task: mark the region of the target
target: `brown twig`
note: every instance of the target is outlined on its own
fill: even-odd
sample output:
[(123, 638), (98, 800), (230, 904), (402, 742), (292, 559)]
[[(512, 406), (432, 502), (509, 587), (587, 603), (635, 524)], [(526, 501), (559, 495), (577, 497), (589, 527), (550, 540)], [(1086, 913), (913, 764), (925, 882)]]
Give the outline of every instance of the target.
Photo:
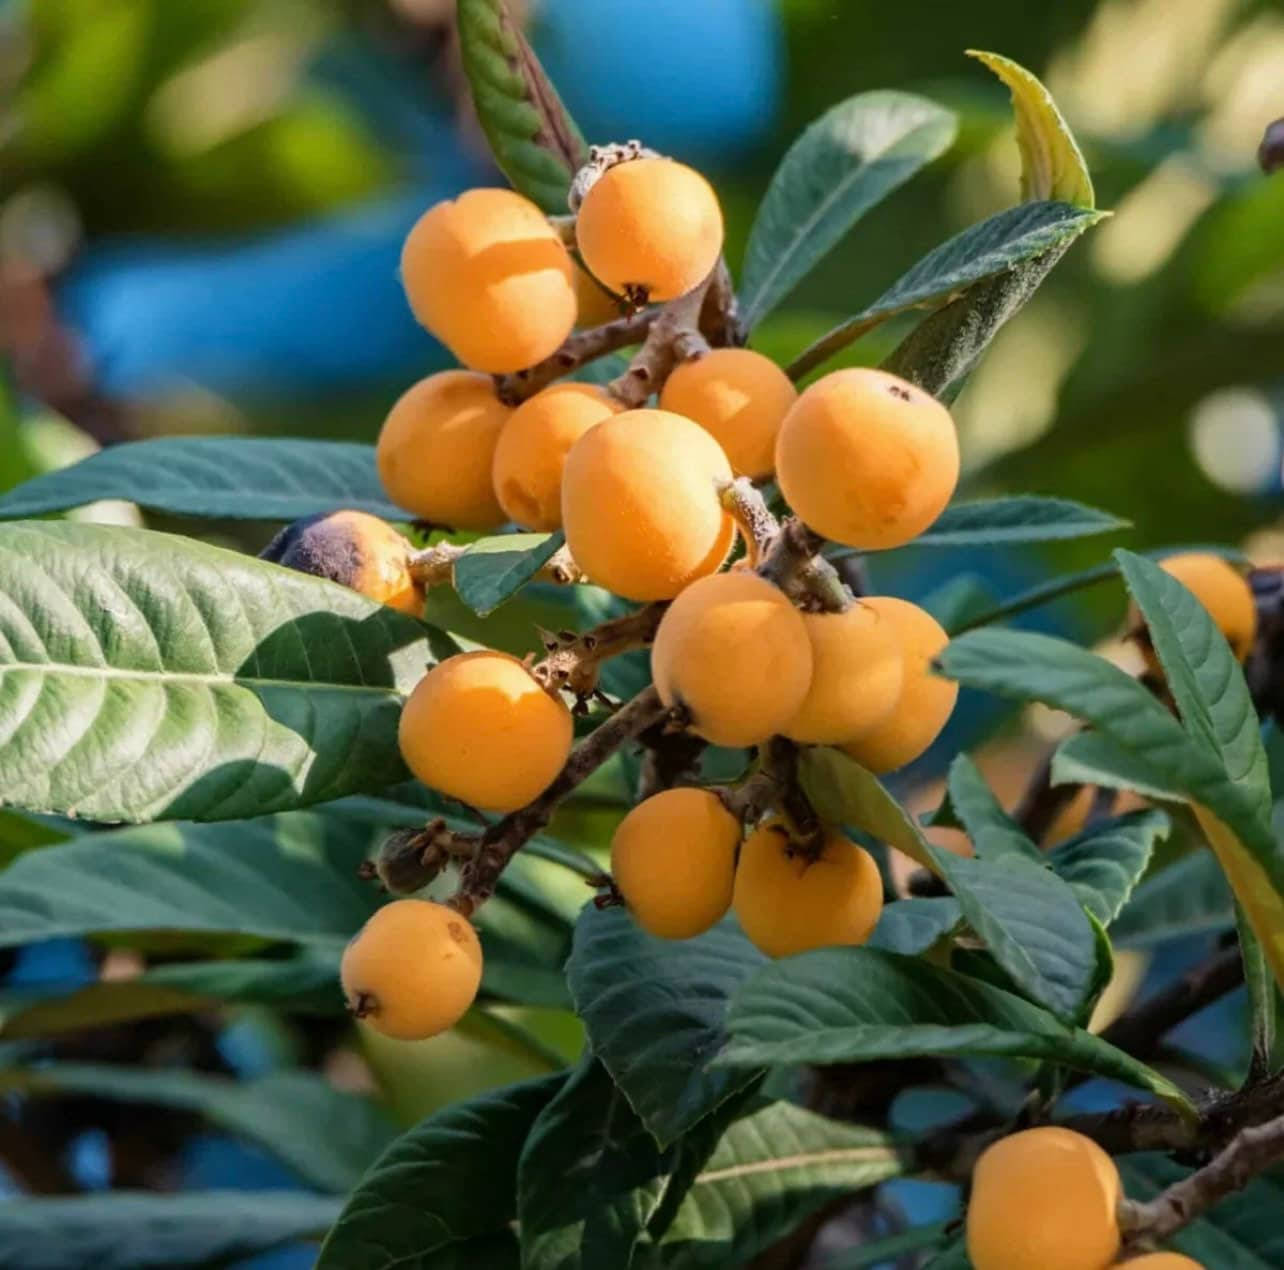
[(758, 569), (771, 552), (780, 534), (780, 524), (769, 509), (762, 494), (749, 478), (742, 476), (724, 485), (719, 493), (721, 503), (734, 520), (745, 544), (748, 568)]
[(824, 541), (795, 517), (784, 521), (777, 536), (758, 571), (805, 607), (835, 612), (844, 611), (852, 602), (852, 597), (831, 563), (818, 554)]
[(628, 409), (638, 408), (654, 393), (659, 391), (676, 364), (707, 350), (710, 346), (698, 328), (707, 293), (716, 274), (716, 270), (695, 289), (663, 306), (648, 331), (645, 341), (633, 358), (627, 370), (608, 385), (608, 391)]
[(496, 378), (496, 394), (507, 404), (518, 405), (554, 381), (607, 354), (642, 342), (665, 310), (653, 307), (590, 329), (574, 333), (549, 357), (525, 370)]
[(1121, 1225), (1127, 1244), (1132, 1251), (1152, 1247), (1170, 1237), (1271, 1166), (1284, 1160), (1284, 1114), (1264, 1123), (1243, 1128), (1209, 1163), (1146, 1202), (1124, 1201), (1121, 1205)]
[(614, 713), (574, 749), (561, 772), (537, 799), (500, 820), (471, 842), (472, 856), (461, 870), (461, 887), (450, 903), (468, 917), (493, 893), (497, 880), (513, 856), (547, 824), (558, 804), (611, 756), (620, 746), (660, 720), (668, 713), (653, 685), (648, 687)]
[(557, 691), (564, 689), (583, 699), (597, 691), (602, 663), (613, 657), (651, 646), (667, 603), (655, 602), (625, 616), (608, 621), (582, 634), (572, 632), (542, 633), (547, 656), (531, 668), (531, 673), (546, 690)]

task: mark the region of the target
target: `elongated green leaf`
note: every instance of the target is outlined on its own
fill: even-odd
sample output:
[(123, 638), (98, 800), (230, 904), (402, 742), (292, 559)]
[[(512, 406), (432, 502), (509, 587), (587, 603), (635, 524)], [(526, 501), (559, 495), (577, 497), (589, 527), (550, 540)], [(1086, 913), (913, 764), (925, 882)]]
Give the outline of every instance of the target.
[(1085, 730), (1070, 735), (1054, 752), (1051, 773), (1052, 784), (1096, 784), (1110, 789), (1131, 790), (1156, 800), (1181, 800), (1183, 792), (1163, 780), (1146, 758), (1122, 747), (1110, 738), (1094, 731)]
[(960, 903), (961, 913), (1015, 984), (1028, 996), (1068, 1023), (1079, 1017), (1093, 987), (1097, 968), (1097, 941), (1092, 926), (1072, 888), (1043, 864), (1014, 854), (993, 859), (959, 857), (939, 848), (936, 853), (940, 872)]
[(923, 98), (899, 92), (881, 91), (858, 94), (827, 111), (798, 137), (773, 177), (753, 225), (745, 257), (742, 291), (742, 315), (747, 328), (757, 324), (840, 240), (860, 216), (946, 150), (955, 136), (956, 122), (952, 113)]
[(927, 254), (872, 304), (821, 337), (789, 365), (788, 374), (797, 380), (888, 318), (908, 310), (946, 302), (977, 283), (1045, 253), (1066, 239), (1075, 237), (1101, 217), (1098, 213), (1057, 202), (1036, 202), (1007, 209), (959, 233)]
[(999, 860), (1013, 856), (1041, 863), (1042, 857), (1037, 846), (1003, 809), (974, 762), (967, 755), (959, 755), (951, 764), (947, 783), (949, 806), (963, 829), (968, 833), (976, 854), (986, 859)]
[[(1171, 1247), (1195, 1259), (1210, 1270), (1270, 1270), (1284, 1264), (1284, 1231), (1278, 1217), (1284, 1201), (1284, 1187), (1276, 1180), (1263, 1177), (1249, 1181), (1245, 1187), (1228, 1195), (1204, 1216), (1184, 1227), (1171, 1239)], [(1161, 1154), (1132, 1154), (1118, 1161), (1127, 1196), (1143, 1203), (1188, 1176), (1190, 1171)]]
[(842, 752), (834, 749), (817, 747), (804, 750), (799, 761), (799, 777), (805, 792), (822, 818), (831, 823), (852, 825), (902, 852), (933, 873), (940, 874), (940, 866), (933, 848), (926, 841), (913, 817), (892, 797), (875, 776)]
[(594, 1270), (601, 1265), (627, 1270), (650, 1221), (658, 1214), (678, 1158), (674, 1150), (662, 1153), (600, 1062), (587, 1055), (533, 1124), (518, 1165), (518, 1219), (521, 1226), (524, 1270)]
[(932, 526), (912, 542), (913, 546), (955, 546), (1062, 540), (1115, 532), (1129, 527), (1130, 522), (1072, 500), (1025, 495), (957, 503), (949, 506)]
[(368, 1098), (336, 1090), (314, 1072), (282, 1071), (248, 1082), (178, 1070), (57, 1062), (0, 1071), (0, 1088), (23, 1091), (28, 1097), (52, 1094), (86, 1094), (110, 1100), (182, 1109), (200, 1114), (218, 1128), (258, 1143), (287, 1164), (305, 1181), (325, 1191), (348, 1192), (396, 1132), (377, 1105)]
[(485, 538), (473, 543), (454, 565), (455, 588), (461, 599), (480, 616), (485, 617), (532, 579), (564, 543), (564, 535), (560, 531), (550, 534), (514, 534)]
[(1187, 935), (1228, 928), (1234, 923), (1234, 904), (1229, 885), (1215, 857), (1208, 851), (1196, 850), (1140, 883), (1111, 927), (1111, 933), (1116, 945), (1140, 947)]
[(926, 1055), (989, 1055), (1043, 1059), (1150, 1090), (1186, 1112), (1191, 1108), (1184, 1095), (1165, 1078), (1099, 1038), (1057, 1021), (1052, 1014), (1007, 992), (961, 974), (878, 949), (849, 947), (816, 951), (769, 965), (755, 975), (734, 997), (727, 1021), (731, 1039), (718, 1062), (734, 1065), (852, 1062)]
[(150, 531), (60, 522), (18, 522), (0, 526), (0, 785), (9, 804), (109, 821), (172, 818), (217, 820), (281, 810), (386, 786), (405, 777), (396, 737), (401, 701), (432, 659), (423, 625), (340, 586), (191, 540)]
[(585, 142), (503, 0), (457, 0), (457, 19), (461, 54), (477, 115), (498, 165), (516, 189), (551, 213), (566, 213), (570, 179), (589, 156)]
[(987, 580), (975, 574), (961, 574), (955, 576), (920, 599), (920, 606), (928, 612), (948, 631), (959, 629), (976, 617), (993, 610), (996, 596)]
[(1120, 913), (1148, 865), (1155, 842), (1168, 834), (1171, 822), (1163, 812), (1139, 811), (1092, 825), (1074, 837), (1060, 844), (1049, 853), (1048, 860), (1054, 871), (1067, 882), (1085, 907), (1105, 926), (1109, 926)]
[(774, 1102), (729, 1125), (686, 1195), (674, 1219), (659, 1244), (659, 1260), (666, 1270), (689, 1270), (744, 1265), (829, 1200), (864, 1189), (904, 1172), (908, 1157), (884, 1131), (834, 1121), (787, 1102)]
[(1249, 1015), (1252, 1039), (1252, 1061), (1254, 1072), (1269, 1073), (1279, 1070), (1279, 1033), (1280, 993), (1261, 945), (1253, 931), (1243, 907), (1236, 904), (1236, 924), (1249, 1006)]
[(390, 1270), (394, 1267), (439, 1265), (433, 1255), (462, 1241), (499, 1236), (516, 1215), (516, 1174), (522, 1146), (533, 1123), (565, 1081), (558, 1074), (508, 1086), (444, 1108), (393, 1142), (371, 1167), (349, 1199), (326, 1240), (317, 1263), (318, 1270)]
[(171, 1270), (232, 1263), (292, 1240), (320, 1235), (334, 1219), (341, 1203), (338, 1199), (290, 1191), (225, 1190), (171, 1194), (124, 1191), (68, 1197), (16, 1197), (0, 1206), (0, 1264), (30, 1270)]
[(1169, 686), (1188, 732), (1215, 752), (1228, 778), (1256, 804), (1256, 812), (1264, 821), (1269, 819), (1271, 795), (1259, 723), (1244, 676), (1228, 643), (1199, 600), (1183, 584), (1153, 562), (1121, 548), (1114, 553), (1127, 587), (1142, 613)]
[(355, 874), (370, 841), (369, 830), (314, 813), (299, 813), (245, 822), (231, 832), (226, 827), (175, 823), (135, 827), (88, 835), (23, 856), (0, 876), (0, 945), (11, 946), (42, 939), (117, 931), (184, 931), (298, 942), (332, 950), (350, 937), (375, 908), (379, 896)]
[(287, 521), (345, 508), (365, 511), (395, 522), (412, 518), (386, 498), (375, 469), (373, 447), (354, 443), (231, 436), (158, 438), (114, 445), (66, 467), (34, 478), (0, 496), (0, 520), (21, 519), (74, 508), (103, 499), (125, 499), (153, 511), (193, 517)]
[(725, 1036), (723, 1021), (730, 994), (766, 960), (730, 920), (694, 939), (670, 942), (646, 934), (623, 908), (600, 910), (589, 904), (581, 913), (567, 970), (576, 1011), (587, 1027), (590, 1045), (632, 1107), (662, 1148), (668, 1146), (725, 1100), (755, 1078), (753, 1073), (706, 1068), (707, 1060), (720, 1049)]
[(1047, 89), (1033, 74), (1011, 59), (989, 52), (968, 49), (968, 54), (985, 64), (1011, 90), (1022, 168), (1021, 199), (1059, 199), (1083, 208), (1094, 208), (1095, 198), (1091, 178), (1076, 141)]
[(958, 901), (952, 897), (905, 898), (885, 906), (878, 923), (867, 942), (868, 946), (906, 955), (913, 955), (928, 950), (963, 920)]

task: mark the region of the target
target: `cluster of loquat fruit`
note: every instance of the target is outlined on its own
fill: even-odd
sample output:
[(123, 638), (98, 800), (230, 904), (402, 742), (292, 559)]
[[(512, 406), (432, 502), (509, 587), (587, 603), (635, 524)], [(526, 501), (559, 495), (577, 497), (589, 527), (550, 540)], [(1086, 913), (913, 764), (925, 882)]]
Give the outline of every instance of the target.
[[(717, 746), (756, 747), (774, 737), (839, 747), (875, 773), (895, 770), (925, 752), (951, 715), (958, 688), (929, 669), (948, 636), (924, 609), (893, 596), (864, 596), (837, 612), (801, 609), (773, 582), (731, 557), (738, 529), (720, 494), (735, 477), (774, 478), (794, 514), (823, 538), (861, 551), (901, 546), (930, 526), (952, 497), (960, 466), (955, 429), (947, 409), (918, 387), (877, 369), (841, 369), (799, 393), (781, 369), (761, 354), (738, 346), (705, 350), (678, 365), (661, 387), (657, 408), (628, 409), (601, 386), (554, 382), (512, 408), (501, 398), (496, 377), (526, 370), (558, 351), (575, 325), (688, 294), (710, 275), (722, 251), (722, 216), (711, 186), (694, 170), (666, 159), (643, 157), (609, 166), (585, 192), (574, 225), (580, 265), (543, 212), (514, 191), (481, 188), (431, 208), (411, 230), (402, 255), (402, 276), (413, 313), (468, 368), (437, 373), (412, 386), (393, 407), (377, 440), (377, 468), (390, 499), (422, 521), (464, 529), (563, 530), (570, 553), (589, 579), (631, 602), (666, 602), (650, 655), (659, 698), (699, 737)], [(684, 940), (711, 928), (733, 907), (748, 939), (772, 957), (867, 940), (883, 909), (883, 883), (872, 855), (833, 827), (803, 846), (782, 814), (769, 810), (747, 825), (725, 791), (681, 785), (647, 797), (621, 820), (610, 845), (613, 880), (639, 925), (657, 937)], [(565, 765), (573, 743), (572, 712), (556, 688), (540, 683), (522, 660), (481, 649), (450, 657), (429, 670), (405, 703), (398, 734), (406, 766), (429, 787), (482, 811), (509, 813), (541, 796)], [(1064, 1129), (1045, 1126), (995, 1142), (978, 1160), (968, 1218), (968, 1250), (976, 1270), (1106, 1270), (1120, 1253), (1118, 1170), (1095, 1142)], [(354, 1010), (390, 1037), (421, 1039), (451, 1027), (471, 1005), (481, 983), (482, 951), (471, 922), (447, 905), (407, 898), (382, 906), (344, 952), (341, 981)], [(278, 562), (335, 579), (405, 612), (421, 613), (425, 595), (409, 570), (406, 540), (373, 516), (346, 511), (291, 525), (263, 553)], [(1257, 618), (1248, 582), (1217, 556), (1189, 554), (1164, 563), (1206, 606), (1243, 661), (1253, 642)], [(1154, 1253), (1126, 1263), (1144, 1270), (1200, 1270), (1180, 1254)]]

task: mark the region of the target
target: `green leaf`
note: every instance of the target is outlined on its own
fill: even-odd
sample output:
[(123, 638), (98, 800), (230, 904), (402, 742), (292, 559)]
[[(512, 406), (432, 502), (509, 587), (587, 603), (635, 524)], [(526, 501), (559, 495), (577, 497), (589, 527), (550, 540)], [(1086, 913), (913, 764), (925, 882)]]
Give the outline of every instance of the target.
[(974, 762), (966, 755), (960, 753), (950, 765), (947, 784), (949, 807), (970, 838), (976, 854), (985, 859), (1000, 860), (1013, 857), (1042, 864), (1043, 858), (1038, 847), (1003, 809)]
[(600, 1266), (627, 1270), (651, 1219), (660, 1211), (677, 1159), (676, 1151), (661, 1152), (601, 1063), (587, 1055), (533, 1124), (518, 1165), (518, 1218), (522, 1234), (524, 1270), (594, 1270)]
[(1234, 900), (1224, 874), (1212, 852), (1199, 849), (1152, 875), (1140, 884), (1110, 929), (1115, 945), (1140, 947), (1187, 935), (1225, 929), (1234, 923)]
[(766, 960), (729, 919), (699, 937), (682, 941), (662, 940), (644, 932), (622, 907), (599, 910), (588, 904), (580, 916), (567, 972), (576, 1011), (586, 1025), (591, 1048), (662, 1149), (673, 1143), (719, 1105), (755, 1078), (756, 1074), (705, 1067), (726, 1038), (723, 1023), (729, 996)]
[(1252, 1062), (1254, 1073), (1268, 1074), (1278, 1070), (1280, 993), (1261, 945), (1252, 930), (1242, 906), (1236, 904), (1236, 923), (1248, 1000), (1252, 1039)]
[(964, 918), (984, 942), (1000, 966), (1026, 995), (1068, 1023), (1078, 1018), (1093, 986), (1097, 963), (1097, 943), (1093, 928), (1074, 891), (1043, 864), (1013, 855), (995, 859), (959, 857), (939, 848), (936, 853), (941, 873), (958, 900)]
[(668, 1270), (691, 1270), (745, 1265), (829, 1201), (872, 1186), (906, 1171), (907, 1157), (889, 1135), (877, 1129), (837, 1122), (787, 1102), (774, 1102), (733, 1122), (725, 1131), (691, 1187), (659, 1244), (659, 1261)]
[(1034, 75), (1015, 61), (994, 53), (968, 49), (968, 54), (985, 64), (1011, 91), (1022, 167), (1021, 196), (1023, 200), (1058, 199), (1083, 208), (1094, 208), (1095, 197), (1091, 178), (1077, 143), (1048, 90)]
[[(1273, 1270), (1284, 1263), (1284, 1230), (1278, 1218), (1284, 1202), (1284, 1187), (1274, 1178), (1260, 1177), (1249, 1181), (1243, 1189), (1231, 1193), (1205, 1214), (1172, 1237), (1171, 1246), (1214, 1270)], [(1145, 1153), (1126, 1156), (1118, 1162), (1127, 1195), (1136, 1201), (1149, 1201), (1165, 1189), (1189, 1176), (1190, 1171), (1161, 1154)]]
[(0, 875), (0, 947), (63, 936), (81, 936), (106, 932), (198, 932), (304, 943), (333, 951), (359, 928), (376, 906), (378, 896), (355, 873), (371, 842), (370, 828), (315, 813), (296, 813), (225, 826), (175, 823), (133, 827), (89, 835), (24, 855)]
[(868, 946), (906, 955), (914, 955), (926, 951), (951, 932), (963, 919), (958, 901), (952, 897), (903, 898), (885, 906), (878, 923), (867, 942)]
[(1171, 826), (1168, 817), (1160, 811), (1139, 811), (1095, 824), (1054, 848), (1047, 857), (1050, 865), (1070, 886), (1085, 907), (1105, 926), (1109, 926), (1119, 914), (1148, 866), (1155, 842), (1167, 836)]
[(83, 1094), (114, 1101), (180, 1109), (200, 1114), (221, 1130), (258, 1143), (291, 1168), (304, 1181), (324, 1191), (348, 1192), (395, 1133), (393, 1127), (372, 1099), (335, 1089), (317, 1074), (300, 1070), (276, 1072), (248, 1082), (186, 1071), (83, 1063), (55, 1062), (36, 1066), (0, 1070), (0, 1088), (20, 1091), (27, 1096)]
[(566, 213), (570, 180), (588, 158), (587, 145), (503, 0), (457, 0), (457, 25), (463, 65), (479, 121), (498, 165), (516, 189), (530, 198), (548, 213)]
[(9, 804), (98, 820), (231, 819), (377, 790), (405, 777), (396, 738), (401, 701), (432, 659), (423, 625), (335, 584), (181, 537), (142, 530), (61, 522), (18, 522), (0, 526), (0, 785)]
[(147, 509), (174, 515), (209, 518), (289, 521), (345, 508), (364, 511), (395, 522), (413, 518), (387, 500), (377, 475), (372, 446), (344, 442), (232, 437), (166, 437), (113, 445), (66, 467), (33, 478), (0, 497), (0, 519), (13, 520), (64, 511), (103, 499), (124, 499)]
[(945, 1221), (922, 1226), (914, 1226), (905, 1231), (828, 1256), (820, 1265), (819, 1270), (867, 1270), (871, 1267), (896, 1264), (897, 1259), (911, 1253), (928, 1254), (946, 1242), (953, 1223)]
[(889, 318), (914, 308), (934, 307), (958, 296), (970, 287), (1036, 257), (1074, 237), (1101, 218), (1101, 214), (1056, 202), (1035, 202), (1009, 208), (961, 232), (928, 253), (873, 303), (818, 339), (789, 365), (788, 372), (796, 381)]
[(914, 547), (929, 546), (995, 545), (1005, 543), (1062, 540), (1115, 532), (1129, 527), (1130, 522), (1086, 505), (1065, 499), (1023, 495), (956, 503), (948, 506), (934, 524), (910, 544)]
[(829, 823), (852, 825), (905, 854), (923, 867), (939, 875), (940, 866), (933, 848), (927, 842), (913, 817), (892, 797), (875, 776), (842, 752), (832, 748), (808, 747), (800, 755), (798, 771), (803, 789), (821, 817)]
[(1173, 1083), (1115, 1047), (1008, 992), (956, 972), (935, 967), (922, 960), (867, 947), (823, 949), (769, 965), (749, 980), (733, 999), (727, 1021), (731, 1039), (717, 1062), (733, 1065), (856, 1062), (917, 1056), (1000, 1056), (1038, 1059), (1121, 1081), (1155, 1093), (1185, 1113), (1192, 1105)]
[(293, 1240), (320, 1235), (334, 1219), (340, 1200), (294, 1191), (217, 1190), (171, 1194), (124, 1191), (66, 1197), (14, 1197), (0, 1207), (0, 1264), (34, 1270), (170, 1270), (231, 1263)]
[(454, 565), (454, 583), (458, 595), (479, 616), (485, 617), (532, 579), (564, 543), (564, 535), (560, 531), (550, 534), (525, 533), (483, 538), (470, 545)]
[[(316, 1270), (390, 1270), (395, 1266), (439, 1266), (434, 1254), (465, 1242), (501, 1234), (516, 1215), (516, 1177), (519, 1157), (531, 1126), (564, 1082), (560, 1073), (505, 1087), (441, 1109), (392, 1143), (370, 1168), (348, 1200), (321, 1250)], [(476, 1261), (474, 1266), (490, 1266), (492, 1262)]]
[(827, 111), (801, 134), (791, 147), (773, 176), (753, 225), (745, 257), (741, 295), (744, 325), (753, 328), (842, 238), (858, 218), (948, 148), (957, 130), (954, 114), (926, 99), (901, 92), (878, 91), (857, 94)]
[(1159, 801), (1182, 799), (1181, 791), (1163, 780), (1144, 756), (1133, 753), (1099, 732), (1084, 730), (1068, 736), (1054, 752), (1051, 770), (1052, 784), (1081, 784), (1098, 785), (1113, 789), (1130, 790)]

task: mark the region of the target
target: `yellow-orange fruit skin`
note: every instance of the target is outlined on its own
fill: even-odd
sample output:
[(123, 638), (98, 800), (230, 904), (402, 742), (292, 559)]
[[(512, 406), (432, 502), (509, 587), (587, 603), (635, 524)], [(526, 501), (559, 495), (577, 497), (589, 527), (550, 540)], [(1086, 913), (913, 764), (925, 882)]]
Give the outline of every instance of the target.
[(773, 957), (787, 957), (821, 947), (864, 944), (877, 923), (883, 907), (883, 885), (876, 863), (868, 852), (836, 831), (826, 832), (820, 857), (811, 862), (802, 854), (789, 852), (789, 834), (779, 823), (767, 822), (747, 838), (742, 847), (733, 890), (733, 906), (744, 933), (762, 952)]
[(833, 371), (806, 389), (785, 417), (776, 440), (776, 476), (787, 502), (809, 527), (833, 541), (864, 550), (892, 548), (908, 542), (930, 526), (949, 502), (959, 478), (959, 453), (955, 426), (947, 409), (926, 392), (887, 372), (864, 367)]
[(860, 603), (878, 613), (892, 628), (899, 644), (903, 663), (903, 682), (900, 696), (888, 715), (860, 737), (843, 745), (844, 750), (872, 772), (882, 773), (901, 767), (923, 753), (942, 731), (952, 712), (958, 696), (958, 685), (931, 672), (931, 661), (948, 642), (948, 635), (929, 613), (909, 602), (892, 597), (865, 597)]
[(841, 613), (803, 613), (802, 618), (812, 650), (813, 669), (810, 687), (800, 709), (783, 729), (784, 735), (804, 743), (841, 744), (853, 741), (888, 719), (901, 696), (905, 671), (897, 627), (876, 607), (858, 601)]
[(507, 517), (526, 529), (548, 531), (561, 527), (561, 483), (566, 457), (574, 442), (594, 425), (624, 409), (602, 387), (568, 381), (547, 387), (517, 407), (504, 425), (495, 450), (492, 474), (496, 496)]
[(508, 654), (485, 650), (454, 655), (432, 668), (407, 699), (400, 718), (399, 745), (407, 766), (423, 784), (485, 811), (508, 812), (524, 805), (542, 793), (563, 767), (572, 745), (572, 719), (567, 706), (544, 691), (521, 662)]
[(574, 280), (577, 308), (577, 327), (589, 328), (605, 324), (622, 316), (622, 304), (606, 290), (581, 265), (575, 264)]
[(654, 683), (665, 706), (681, 706), (689, 712), (692, 730), (714, 744), (734, 747), (756, 745), (781, 729), (798, 711), (812, 679), (812, 650), (801, 615), (779, 589), (754, 573), (736, 571), (705, 577), (685, 589), (663, 614), (653, 643), (651, 663)]
[(1144, 1255), (1118, 1263), (1118, 1267), (1130, 1270), (1206, 1270), (1202, 1264), (1182, 1254), (1164, 1251)]
[(346, 948), (341, 960), (340, 980), (350, 1008), (359, 1013), (369, 1025), (382, 1034), (400, 1040), (422, 1040), (451, 1028), (472, 1005), (481, 982), (483, 959), (478, 936), (470, 923), (455, 910), (434, 902), (416, 899), (399, 899), (378, 908)]
[(497, 399), (492, 381), (486, 376), (465, 371), (445, 371), (428, 377), (409, 388), (392, 407), (376, 443), (376, 463), (380, 480), (391, 501), (424, 520), (451, 527), (478, 530), (494, 528), (503, 523), (505, 515), (493, 491), (492, 469), (499, 436), (512, 411)]
[(773, 472), (776, 437), (784, 417), (797, 399), (797, 390), (782, 369), (764, 355), (744, 348), (720, 348), (681, 364), (670, 376), (661, 392), (660, 407), (689, 417), (711, 434), (721, 445), (736, 474), (758, 479)]
[(641, 802), (628, 813), (617, 828), (611, 843), (611, 873), (637, 923), (650, 934), (667, 939), (690, 939), (715, 925), (730, 907), (735, 867), (735, 853), (740, 840), (740, 824), (716, 795), (708, 790), (682, 787), (663, 791)]
[(572, 330), (577, 316), (572, 258), (545, 216), (533, 203), (509, 189), (473, 189), (429, 209), (410, 231), (401, 253), (401, 275), (414, 316), (466, 366), (495, 375), (528, 368), (553, 353)]
[(717, 441), (692, 421), (668, 411), (643, 409), (620, 413), (589, 429), (570, 449), (562, 472), (562, 522), (571, 556), (593, 581), (624, 598), (641, 602), (673, 598), (691, 582), (720, 568), (734, 541), (734, 523), (719, 502), (718, 484), (731, 479), (731, 468)]
[(1089, 1138), (1058, 1126), (1030, 1129), (1002, 1138), (983, 1152), (974, 1169), (966, 1225), (967, 1248), (974, 1270), (1108, 1270), (1119, 1252), (1120, 1240), (1116, 1211), (1122, 1193), (1118, 1171), (1109, 1156)]
[(666, 158), (644, 158), (617, 164), (602, 175), (587, 192), (578, 211), (575, 234), (579, 251), (592, 274), (613, 291), (660, 303), (689, 292), (707, 277), (717, 263), (723, 244), (723, 218), (716, 194), (706, 179), (690, 167)]
[[(1246, 578), (1227, 561), (1211, 554), (1192, 552), (1173, 555), (1160, 561), (1161, 568), (1188, 588), (1203, 606), (1226, 639), (1237, 659), (1242, 663), (1252, 650), (1257, 630), (1257, 613), (1252, 590)], [(1156, 674), (1162, 674), (1162, 667), (1146, 639), (1141, 646), (1149, 669)], [(1135, 629), (1143, 625), (1139, 612), (1133, 607), (1130, 625)]]
[(301, 519), (282, 530), (261, 553), (261, 558), (346, 586), (370, 599), (416, 617), (422, 614), (425, 601), (424, 590), (409, 573), (409, 545), (406, 539), (378, 517), (357, 510), (342, 510)]

